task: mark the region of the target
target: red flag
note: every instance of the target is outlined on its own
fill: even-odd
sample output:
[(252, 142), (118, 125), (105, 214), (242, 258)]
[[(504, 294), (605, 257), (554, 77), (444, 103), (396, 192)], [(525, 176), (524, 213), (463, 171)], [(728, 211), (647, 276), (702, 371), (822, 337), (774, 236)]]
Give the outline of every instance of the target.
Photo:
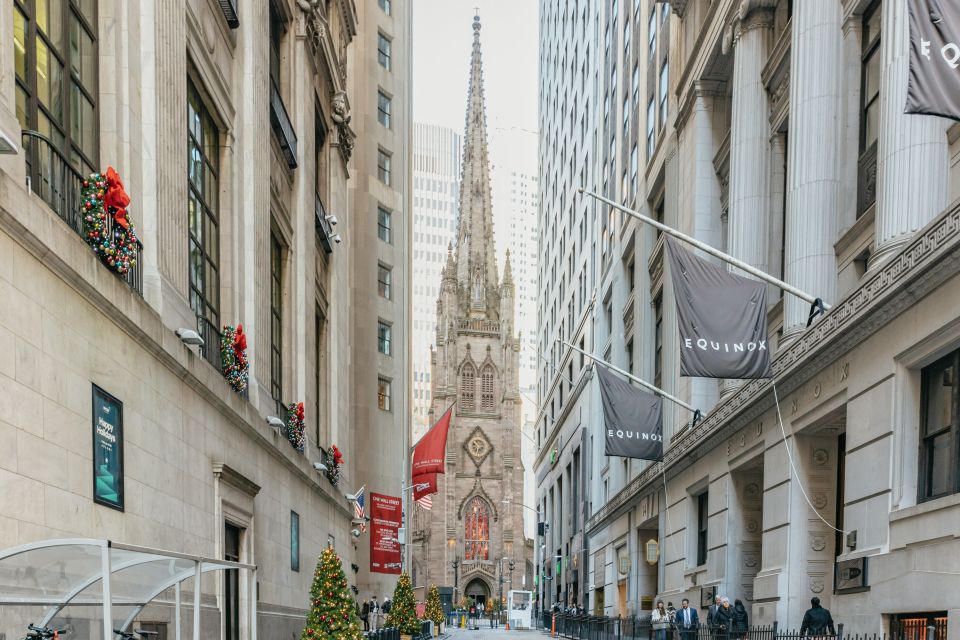
[(414, 476), (413, 481), (413, 496), (415, 501), (418, 501), (425, 496), (437, 493), (437, 473)]
[(412, 477), (433, 473), (445, 473), (445, 451), (449, 426), (451, 419), (453, 404), (441, 418), (416, 445), (414, 451), (412, 470)]

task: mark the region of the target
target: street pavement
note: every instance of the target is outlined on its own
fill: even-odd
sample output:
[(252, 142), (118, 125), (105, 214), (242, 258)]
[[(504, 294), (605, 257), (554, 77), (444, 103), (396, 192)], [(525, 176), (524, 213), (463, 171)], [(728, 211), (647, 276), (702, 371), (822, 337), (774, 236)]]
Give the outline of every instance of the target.
[(462, 629), (451, 629), (445, 636), (451, 640), (538, 640), (549, 636), (537, 630), (513, 630), (507, 631), (502, 627), (498, 629), (491, 629), (486, 626), (481, 626), (480, 630)]

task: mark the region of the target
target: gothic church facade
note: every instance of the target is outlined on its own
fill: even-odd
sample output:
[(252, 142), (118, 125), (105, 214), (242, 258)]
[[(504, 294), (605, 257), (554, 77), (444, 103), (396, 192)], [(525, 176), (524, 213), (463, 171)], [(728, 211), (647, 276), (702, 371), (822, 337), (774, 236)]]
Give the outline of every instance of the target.
[(416, 505), (412, 535), (413, 577), (416, 588), (437, 585), (458, 600), (465, 596), (490, 605), (501, 593), (505, 596), (510, 588), (531, 590), (533, 543), (524, 539), (523, 468), (520, 457), (520, 397), (518, 389), (519, 341), (514, 332), (515, 291), (508, 253), (501, 281), (496, 263), (491, 204), (491, 192), (482, 75), (479, 17), (475, 17), (463, 157), (456, 247), (449, 247), (437, 305), (436, 343), (431, 352), (431, 423), (437, 420), (450, 406), (454, 405), (446, 452), (446, 472), (438, 477), (438, 490), (430, 510)]

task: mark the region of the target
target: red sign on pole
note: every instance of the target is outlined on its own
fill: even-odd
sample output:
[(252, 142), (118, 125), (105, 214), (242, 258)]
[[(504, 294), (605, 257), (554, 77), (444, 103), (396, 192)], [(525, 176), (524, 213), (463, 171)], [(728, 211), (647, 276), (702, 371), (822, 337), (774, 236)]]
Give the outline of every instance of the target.
[(375, 573), (394, 574), (401, 574), (401, 551), (398, 536), (402, 521), (402, 503), (401, 498), (374, 493), (370, 493), (370, 571)]
[(419, 501), (422, 497), (433, 494), (438, 492), (437, 483), (437, 473), (418, 475), (413, 478), (413, 497), (415, 501)]

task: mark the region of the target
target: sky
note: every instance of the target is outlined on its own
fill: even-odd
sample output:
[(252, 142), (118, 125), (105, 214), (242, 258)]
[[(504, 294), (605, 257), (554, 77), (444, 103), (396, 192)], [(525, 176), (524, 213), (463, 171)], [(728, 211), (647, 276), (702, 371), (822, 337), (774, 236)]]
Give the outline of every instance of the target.
[(464, 125), (472, 36), (472, 22), (476, 7), (481, 18), (481, 34), (488, 127), (506, 129), (517, 128), (535, 131), (537, 127), (538, 43), (538, 13), (537, 0), (413, 0), (413, 112), (415, 121), (446, 126), (462, 133)]

